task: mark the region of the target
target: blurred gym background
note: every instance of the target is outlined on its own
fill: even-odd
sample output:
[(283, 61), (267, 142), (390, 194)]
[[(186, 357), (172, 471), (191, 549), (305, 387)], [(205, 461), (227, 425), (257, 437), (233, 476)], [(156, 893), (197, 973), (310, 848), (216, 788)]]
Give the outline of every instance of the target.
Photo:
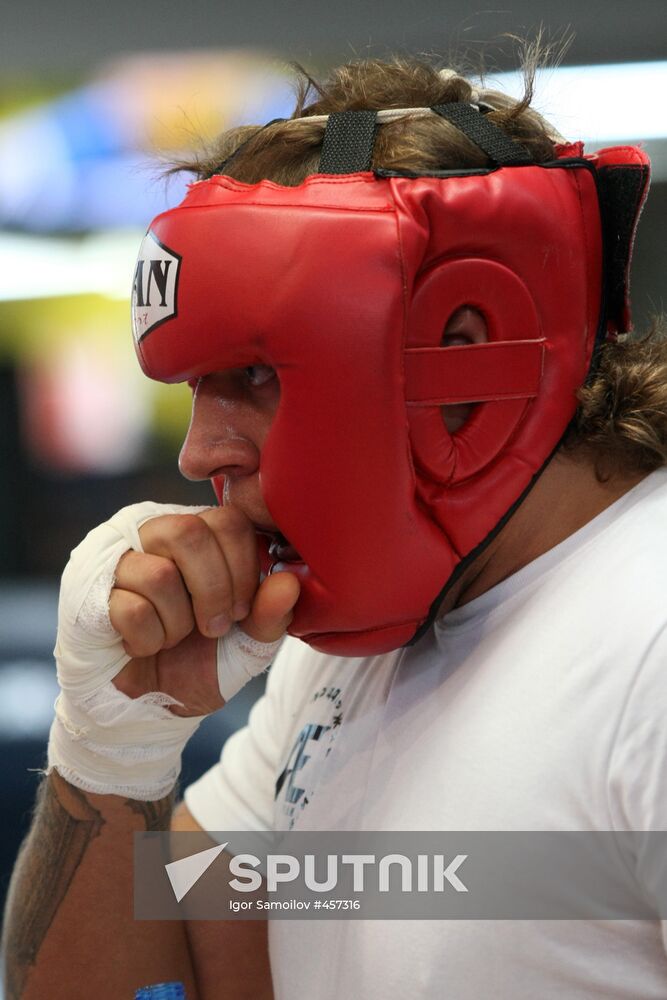
[[(58, 580), (71, 548), (93, 527), (123, 505), (145, 499), (187, 503), (210, 502), (209, 488), (181, 481), (175, 461), (188, 418), (189, 390), (150, 384), (136, 366), (129, 327), (129, 294), (136, 251), (145, 227), (156, 212), (180, 201), (187, 178), (162, 179), (165, 164), (199, 142), (234, 124), (265, 121), (290, 114), (293, 92), (288, 62), (297, 59), (315, 74), (349, 58), (403, 52), (458, 54), (474, 69), (482, 50), (488, 79), (516, 92), (515, 45), (505, 35), (534, 36), (541, 24), (552, 41), (572, 38), (560, 68), (540, 74), (535, 103), (569, 138), (584, 138), (589, 148), (643, 139), (654, 160), (654, 183), (639, 233), (633, 277), (634, 322), (641, 329), (664, 307), (667, 201), (667, 4), (653, 0), (591, 0), (587, 3), (509, 0), (502, 11), (479, 10), (461, 1), (412, 0), (408, 10), (400, 1), (272, 4), (267, 0), (230, 0), (224, 4), (73, 0), (47, 6), (39, 0), (4, 0), (0, 38), (0, 750), (1, 756), (0, 897), (4, 895), (15, 853), (28, 824), (56, 692), (51, 651), (54, 642)], [(226, 736), (243, 722), (262, 685), (258, 681), (203, 726), (186, 751), (184, 783), (215, 762)]]

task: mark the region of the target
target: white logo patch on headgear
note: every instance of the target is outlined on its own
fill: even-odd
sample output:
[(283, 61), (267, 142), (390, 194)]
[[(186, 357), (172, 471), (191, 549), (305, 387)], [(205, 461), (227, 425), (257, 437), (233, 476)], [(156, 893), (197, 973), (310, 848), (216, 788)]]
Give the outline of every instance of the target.
[(177, 301), (178, 279), (181, 261), (181, 257), (159, 241), (150, 229), (142, 241), (135, 270), (132, 294), (132, 323), (134, 338), (137, 343), (160, 324), (177, 315)]

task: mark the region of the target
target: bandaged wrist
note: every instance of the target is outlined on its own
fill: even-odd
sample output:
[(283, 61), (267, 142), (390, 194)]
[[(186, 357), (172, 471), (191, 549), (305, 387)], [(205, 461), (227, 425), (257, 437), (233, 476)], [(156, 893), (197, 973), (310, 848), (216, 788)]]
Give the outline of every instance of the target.
[(217, 655), (217, 666), (219, 690), (226, 703), (246, 684), (256, 676), (265, 671), (274, 658), (282, 642), (282, 638), (270, 643), (264, 643), (249, 636), (235, 623), (228, 633), (218, 640)]
[(112, 682), (107, 682), (103, 687), (82, 699), (75, 699), (62, 692), (55, 703), (56, 716), (51, 727), (48, 751), (48, 767), (53, 767), (72, 784), (86, 791), (144, 800), (156, 800), (168, 795), (180, 774), (182, 749), (201, 723), (201, 717), (178, 717), (169, 711), (168, 705), (181, 704), (166, 694), (155, 691), (134, 699), (119, 691)]

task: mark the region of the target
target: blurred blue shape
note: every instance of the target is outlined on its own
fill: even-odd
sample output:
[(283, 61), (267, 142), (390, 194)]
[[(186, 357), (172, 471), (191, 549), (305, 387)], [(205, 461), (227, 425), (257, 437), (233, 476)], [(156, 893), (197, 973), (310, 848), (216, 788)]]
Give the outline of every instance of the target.
[(53, 666), (46, 660), (16, 660), (2, 663), (0, 667), (0, 741), (5, 742), (30, 739), (46, 739), (54, 715), (53, 706), (59, 690)]
[[(151, 86), (137, 86), (136, 60), (125, 72), (123, 66), (113, 75), (29, 111), (0, 122), (0, 226), (39, 232), (78, 232), (111, 227), (144, 226), (154, 216), (181, 201), (189, 178), (179, 174), (167, 181), (159, 177), (163, 163), (143, 151), (152, 128), (160, 128), (162, 108), (155, 108), (156, 80), (168, 73), (169, 65), (153, 66), (146, 60)], [(251, 89), (241, 76), (238, 87), (225, 90), (222, 113), (216, 104), (215, 80), (211, 80), (200, 95), (207, 110), (224, 119), (225, 128), (247, 121), (261, 122), (290, 115), (294, 97), (286, 79), (279, 74), (266, 71)], [(245, 72), (251, 74), (255, 63), (249, 62)], [(167, 111), (179, 110), (176, 104)]]
[(101, 228), (143, 225), (154, 215), (177, 203), (184, 195), (186, 178), (177, 176), (169, 186), (155, 179), (155, 163), (146, 156), (128, 147), (130, 136), (124, 136), (115, 117), (109, 113), (109, 102), (102, 86), (92, 86), (1, 124), (0, 129), (0, 225), (40, 232), (61, 231), (83, 231)]
[(57, 620), (58, 586), (54, 583), (32, 581), (28, 582), (4, 578), (0, 580), (0, 665), (5, 661), (17, 658), (50, 660), (55, 640)]

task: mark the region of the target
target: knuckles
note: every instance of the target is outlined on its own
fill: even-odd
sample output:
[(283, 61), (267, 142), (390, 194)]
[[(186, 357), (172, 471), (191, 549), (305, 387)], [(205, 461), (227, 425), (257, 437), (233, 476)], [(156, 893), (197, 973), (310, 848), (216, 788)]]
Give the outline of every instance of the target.
[[(116, 606), (113, 624), (131, 648), (134, 656), (151, 655), (163, 648), (171, 648), (188, 635), (196, 625), (206, 635), (211, 617), (223, 614), (231, 620), (235, 603), (242, 602), (250, 605), (259, 583), (259, 563), (253, 523), (241, 509), (232, 505), (210, 509), (199, 514), (173, 513), (150, 519), (140, 530), (143, 552), (128, 552), (119, 565), (116, 577), (118, 587), (127, 591), (126, 598)], [(234, 558), (228, 565), (225, 561), (225, 552)], [(123, 560), (128, 568), (123, 572)]]
[(210, 530), (201, 517), (185, 514), (168, 517), (168, 532), (170, 537), (177, 546), (188, 549), (199, 549), (209, 540)]
[(207, 513), (206, 520), (216, 532), (225, 535), (230, 535), (247, 534), (253, 530), (252, 522), (249, 519), (238, 507), (232, 505), (224, 507), (218, 507)]
[(153, 607), (148, 600), (138, 594), (125, 592), (114, 600), (112, 594), (111, 611), (111, 616), (115, 629), (126, 639), (134, 642), (138, 639), (147, 639), (149, 632), (155, 634), (157, 630), (162, 631)]
[(158, 560), (151, 560), (147, 566), (145, 571), (148, 584), (151, 590), (158, 592), (174, 593), (180, 590), (182, 585), (182, 579), (179, 570), (174, 562), (165, 558), (161, 558)]
[(235, 538), (254, 539), (254, 524), (240, 508), (231, 506), (213, 508), (201, 514), (172, 514), (152, 519), (143, 526), (140, 532), (145, 551), (149, 552), (155, 549), (156, 540), (163, 552), (167, 549), (177, 555), (178, 551), (201, 551), (215, 537), (224, 545), (228, 541)]

